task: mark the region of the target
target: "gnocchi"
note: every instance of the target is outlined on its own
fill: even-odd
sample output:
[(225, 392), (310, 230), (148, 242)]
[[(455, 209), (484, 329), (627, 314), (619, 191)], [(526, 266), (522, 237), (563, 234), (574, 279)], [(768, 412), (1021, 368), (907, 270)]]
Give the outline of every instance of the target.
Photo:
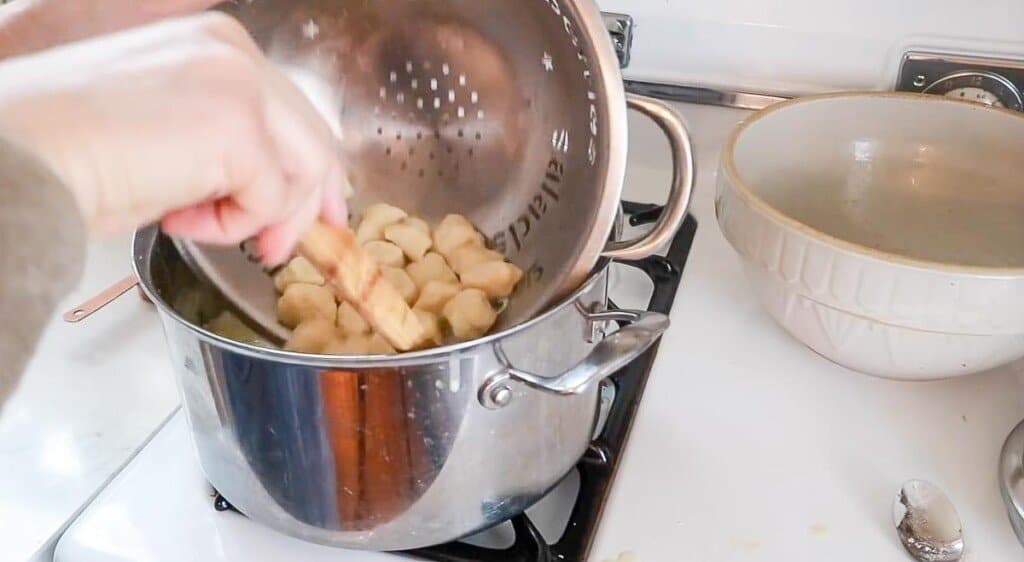
[(431, 282), (458, 283), (459, 279), (443, 257), (439, 254), (431, 252), (424, 256), (422, 260), (409, 264), (406, 270), (418, 288), (423, 289)]
[(386, 241), (371, 241), (363, 246), (366, 251), (371, 257), (375, 259), (380, 266), (385, 267), (401, 268), (405, 266), (405, 256), (403, 250), (394, 244)]
[(399, 223), (387, 227), (384, 232), (385, 239), (389, 241), (401, 249), (409, 260), (415, 262), (421, 260), (430, 249), (433, 243), (429, 234), (425, 233), (413, 226), (407, 224)]
[(447, 258), (452, 268), (458, 275), (462, 276), (469, 270), (478, 265), (490, 262), (504, 262), (504, 256), (501, 254), (474, 243), (467, 243), (453, 250)]
[(396, 349), (383, 337), (378, 334), (374, 334), (370, 337), (369, 344), (369, 353), (376, 355), (393, 355), (397, 353)]
[(383, 276), (398, 292), (410, 306), (414, 304), (418, 296), (419, 291), (416, 285), (406, 271), (400, 268), (386, 267), (382, 267), (381, 272)]
[[(424, 219), (410, 216), (401, 208), (380, 204), (367, 208), (356, 232), (356, 240), (380, 267), (380, 278), (412, 307), (411, 323), (422, 327), (427, 347), (479, 338), (492, 329), (500, 314), (493, 304), (509, 297), (523, 276), (523, 271), (506, 261), (503, 255), (486, 247), (484, 237), (465, 216), (451, 214), (433, 229)], [(339, 301), (313, 263), (301, 257), (294, 259), (273, 278), (279, 294), (278, 315), (283, 325), (294, 329), (286, 348), (296, 352), (333, 355), (389, 355), (397, 353), (394, 347), (367, 322), (356, 303)], [(231, 318), (216, 318), (210, 326), (249, 340), (250, 334), (240, 332)]]
[(337, 355), (341, 356), (354, 355), (366, 355), (370, 353), (370, 335), (357, 335), (355, 336), (349, 336), (337, 337), (333, 339), (323, 347), (322, 353), (328, 355)]
[(481, 263), (465, 271), (461, 276), (462, 286), (483, 290), (490, 298), (503, 298), (509, 296), (523, 276), (522, 271), (514, 265), (503, 261), (490, 261), (492, 262)]
[(322, 286), (300, 283), (296, 283), (287, 287), (283, 294), (279, 299), (277, 307), (278, 317), (282, 324), (290, 328), (294, 328), (306, 321), (319, 318), (334, 323), (337, 315), (337, 304), (333, 293), (327, 288)]
[(433, 236), (434, 248), (447, 258), (456, 249), (468, 243), (472, 243), (480, 246), (484, 246), (484, 238), (465, 216), (452, 214), (445, 217), (435, 230)]
[(320, 354), (338, 337), (333, 323), (323, 318), (315, 318), (304, 321), (293, 330), (292, 335), (286, 346), (287, 350), (301, 353)]
[(443, 344), (443, 333), (440, 326), (439, 317), (434, 313), (421, 309), (413, 309), (424, 330), (427, 340), (438, 346)]
[(392, 355), (397, 352), (380, 334), (360, 334), (333, 338), (323, 347), (321, 353), (329, 355)]
[(345, 335), (362, 335), (371, 333), (371, 328), (369, 324), (355, 308), (349, 302), (341, 302), (338, 308), (337, 319), (337, 325), (341, 333)]
[(361, 244), (365, 244), (368, 242), (382, 240), (384, 235), (385, 228), (401, 221), (407, 217), (407, 213), (403, 210), (393, 206), (385, 204), (377, 204), (369, 207), (364, 211), (362, 219), (356, 231), (356, 239)]
[(314, 285), (325, 285), (325, 280), (316, 267), (305, 258), (300, 256), (295, 258), (288, 263), (286, 267), (276, 274), (274, 278), (274, 283), (277, 290), (282, 293), (291, 285), (297, 283), (302, 283)]
[(430, 281), (423, 289), (418, 300), (414, 305), (414, 309), (422, 310), (437, 314), (441, 314), (445, 305), (461, 291), (461, 287), (457, 283), (437, 281)]
[(491, 329), (497, 320), (497, 313), (492, 306), (487, 294), (478, 289), (464, 289), (444, 306), (443, 313), (450, 326), (455, 337), (461, 341), (467, 341), (481, 337)]
[(402, 220), (401, 224), (411, 227), (425, 234), (429, 237), (431, 236), (431, 229), (428, 222), (420, 218), (410, 216)]

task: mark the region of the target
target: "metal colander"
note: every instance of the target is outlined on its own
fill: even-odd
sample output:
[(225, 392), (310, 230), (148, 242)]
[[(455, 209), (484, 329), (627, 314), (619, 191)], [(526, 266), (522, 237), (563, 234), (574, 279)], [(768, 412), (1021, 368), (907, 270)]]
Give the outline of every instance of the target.
[[(527, 272), (503, 316), (498, 329), (522, 322), (582, 283), (602, 255), (638, 259), (651, 254), (675, 232), (685, 215), (694, 176), (690, 143), (680, 118), (660, 102), (630, 96), (629, 104), (654, 118), (669, 137), (675, 157), (675, 182), (661, 223), (642, 241), (608, 244), (621, 196), (627, 147), (626, 101), (615, 54), (599, 11), (590, 0), (241, 0), (223, 8), (242, 22), (273, 61), (313, 73), (330, 86), (340, 113), (343, 156), (355, 194), (350, 206), (357, 212), (368, 203), (389, 202), (436, 222), (451, 212), (465, 214), (486, 234), (490, 244)], [(185, 255), (245, 313), (261, 324), (273, 321), (273, 286), (237, 269), (251, 265), (230, 252), (182, 244)]]

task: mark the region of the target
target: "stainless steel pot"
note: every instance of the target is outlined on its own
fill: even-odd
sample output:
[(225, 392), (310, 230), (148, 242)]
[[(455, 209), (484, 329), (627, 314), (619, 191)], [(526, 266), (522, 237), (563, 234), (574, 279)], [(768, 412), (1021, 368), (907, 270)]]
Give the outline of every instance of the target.
[(211, 484), (247, 517), (292, 536), (328, 545), (379, 550), (407, 549), (448, 542), (509, 519), (537, 501), (575, 465), (591, 439), (598, 411), (598, 383), (649, 347), (669, 325), (667, 316), (650, 312), (605, 311), (609, 264), (602, 263), (575, 294), (531, 321), (480, 340), (461, 345), (385, 359), (309, 356), (239, 344), (196, 327), (202, 318), (185, 319), (170, 306), (196, 283), (171, 242), (152, 227), (135, 234), (134, 266), (143, 288), (159, 309), (202, 468)]

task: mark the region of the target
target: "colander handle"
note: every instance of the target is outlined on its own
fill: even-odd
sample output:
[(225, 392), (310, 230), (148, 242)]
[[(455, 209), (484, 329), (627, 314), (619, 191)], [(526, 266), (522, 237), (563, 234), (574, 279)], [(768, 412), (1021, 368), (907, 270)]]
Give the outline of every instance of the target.
[(517, 369), (510, 365), (499, 347), (498, 354), (506, 369), (503, 375), (537, 389), (560, 395), (573, 395), (582, 393), (596, 383), (614, 374), (648, 349), (668, 329), (670, 322), (668, 316), (657, 312), (616, 310), (588, 314), (587, 319), (591, 322), (619, 321), (627, 324), (597, 344), (586, 358), (562, 374), (554, 377), (544, 377)]
[(670, 144), (673, 161), (673, 178), (668, 200), (660, 219), (649, 233), (643, 237), (632, 241), (614, 241), (608, 244), (602, 255), (608, 258), (627, 260), (636, 260), (645, 258), (655, 253), (673, 238), (685, 219), (689, 207), (695, 180), (695, 165), (692, 145), (688, 131), (680, 114), (664, 102), (647, 97), (627, 93), (627, 106), (645, 115), (655, 122), (666, 135)]

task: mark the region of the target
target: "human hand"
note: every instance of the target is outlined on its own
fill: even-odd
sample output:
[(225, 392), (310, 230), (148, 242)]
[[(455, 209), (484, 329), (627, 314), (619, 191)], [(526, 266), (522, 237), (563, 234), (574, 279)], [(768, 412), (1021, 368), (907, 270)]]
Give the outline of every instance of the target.
[(218, 3), (218, 0), (20, 0), (0, 7), (0, 58), (30, 53), (94, 36), (107, 34), (173, 17), (187, 15), (204, 10)]
[(239, 23), (225, 15), (211, 12), (73, 44), (0, 64), (0, 133), (29, 149), (52, 168), (75, 195), (87, 223), (96, 234), (120, 233), (161, 218), (165, 232), (206, 243), (234, 244), (257, 234), (258, 250), (268, 264), (285, 261), (301, 234), (318, 216), (332, 224), (343, 224), (346, 218), (344, 192), (346, 184), (331, 130), (302, 93), (266, 59)]

